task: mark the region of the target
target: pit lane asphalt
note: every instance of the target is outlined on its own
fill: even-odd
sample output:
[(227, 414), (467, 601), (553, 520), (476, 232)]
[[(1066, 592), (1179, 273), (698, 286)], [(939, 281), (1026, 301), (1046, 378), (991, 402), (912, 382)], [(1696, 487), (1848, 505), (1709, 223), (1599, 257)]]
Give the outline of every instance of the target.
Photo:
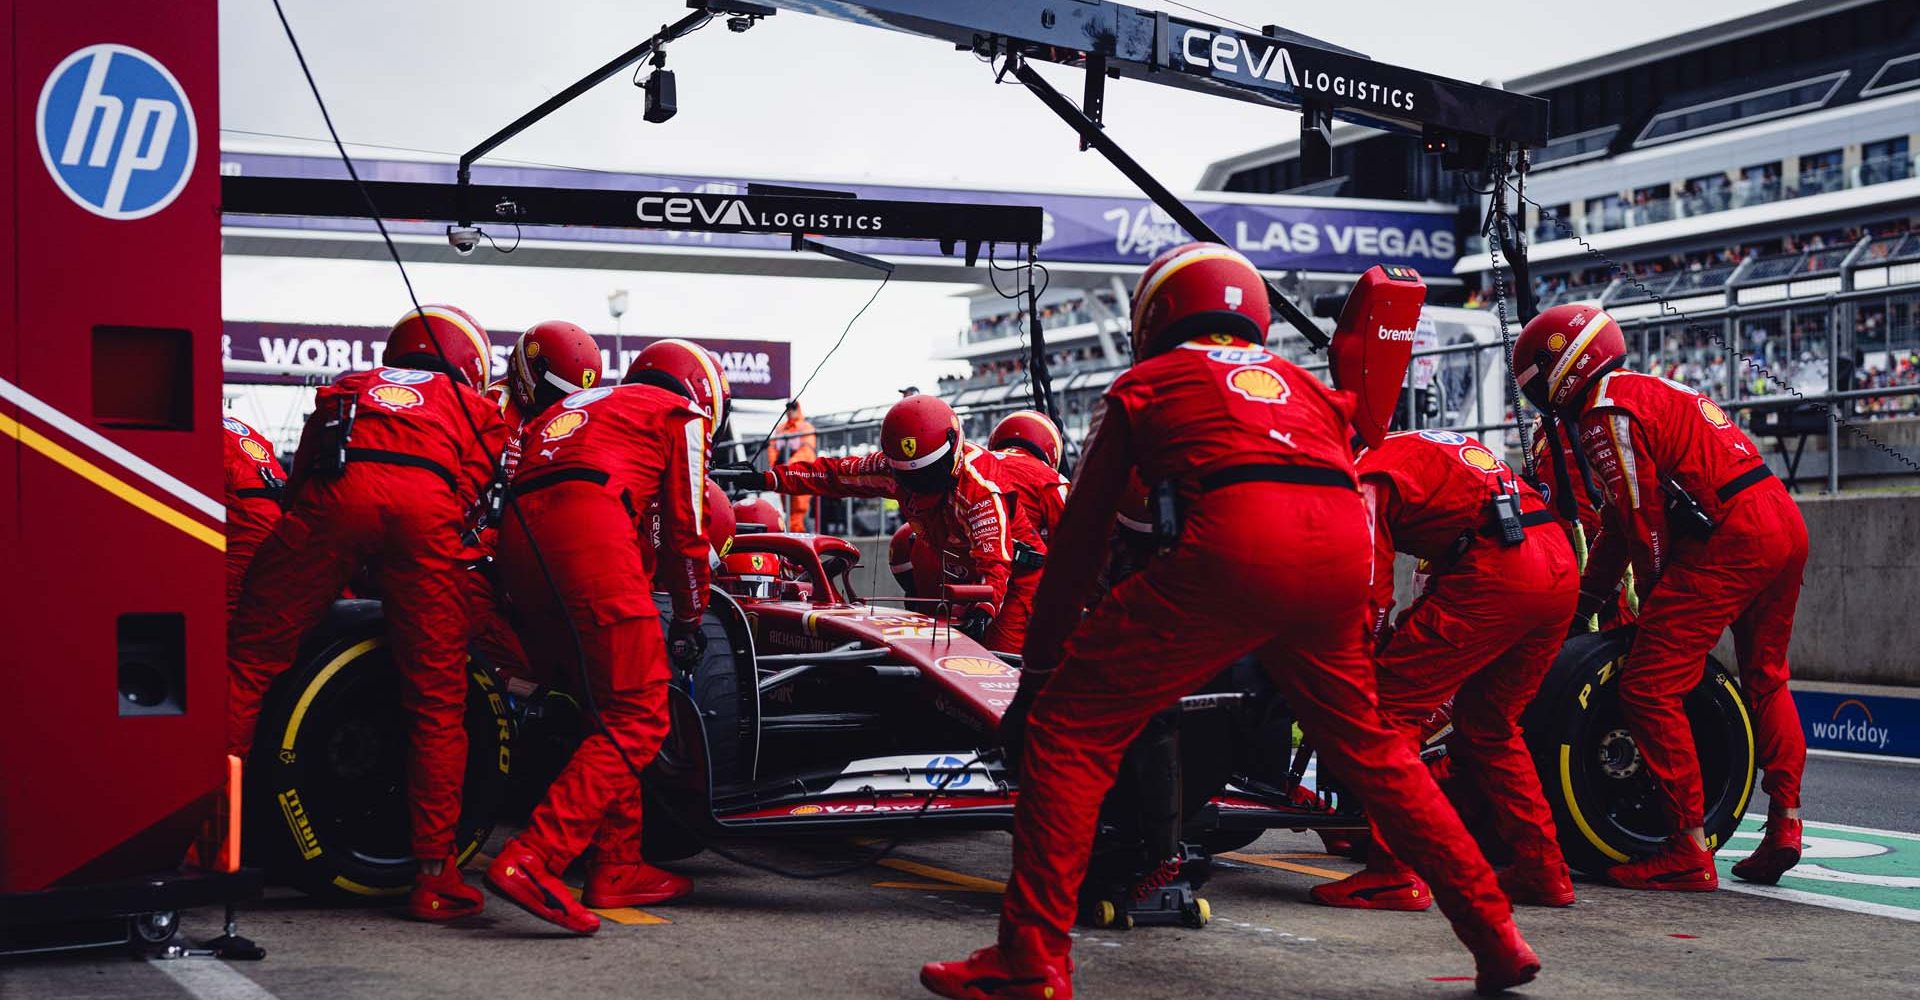
[[(922, 961), (958, 957), (992, 940), (998, 897), (988, 883), (1006, 877), (1009, 837), (997, 832), (920, 839), (898, 850), (892, 866), (811, 883), (776, 878), (706, 855), (673, 866), (698, 880), (697, 894), (683, 904), (645, 911), (670, 923), (607, 923), (596, 938), (569, 938), (493, 897), (484, 916), (445, 928), (409, 923), (391, 910), (326, 908), (280, 893), (245, 914), (241, 930), (269, 948), (266, 962), (227, 965), (204, 959), (146, 963), (110, 953), (33, 959), (0, 966), (0, 997), (56, 1000), (150, 997), (171, 1000), (387, 1000), (391, 998), (790, 997), (922, 997), (914, 972)], [(1276, 831), (1242, 853), (1282, 866), (1224, 863), (1207, 888), (1215, 921), (1205, 930), (1082, 931), (1076, 949), (1079, 995), (1086, 997), (1281, 998), (1469, 997), (1472, 965), (1438, 914), (1367, 913), (1327, 909), (1307, 902), (1307, 888), (1356, 864), (1323, 855), (1312, 836)], [(1565, 910), (1521, 909), (1517, 918), (1547, 966), (1525, 995), (1603, 1000), (1618, 997), (1912, 997), (1920, 975), (1920, 924), (1734, 893), (1656, 895), (1582, 883), (1579, 905)], [(1808, 818), (1920, 832), (1912, 797), (1920, 766), (1810, 760)], [(789, 844), (754, 849), (757, 855), (797, 868), (824, 864), (852, 849), (836, 841), (820, 853)], [(198, 941), (217, 933), (217, 911), (187, 914), (182, 939)]]

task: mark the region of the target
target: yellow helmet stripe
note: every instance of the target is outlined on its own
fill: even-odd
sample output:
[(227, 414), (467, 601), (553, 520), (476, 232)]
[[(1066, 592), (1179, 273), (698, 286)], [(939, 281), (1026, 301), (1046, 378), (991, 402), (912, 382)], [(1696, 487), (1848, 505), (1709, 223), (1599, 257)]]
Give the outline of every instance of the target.
[(1153, 275), (1145, 287), (1140, 290), (1135, 299), (1131, 322), (1136, 327), (1140, 324), (1145, 305), (1151, 302), (1158, 287), (1179, 270), (1203, 260), (1222, 259), (1237, 259), (1246, 264), (1244, 257), (1231, 249), (1217, 245), (1204, 245), (1177, 256)]
[(1576, 360), (1599, 332), (1611, 322), (1611, 317), (1602, 311), (1590, 320), (1557, 362), (1551, 372), (1548, 389), (1549, 395), (1558, 391)]
[(449, 322), (467, 336), (483, 366), (483, 379), (491, 370), (491, 359), (490, 340), (485, 333), (460, 314), (451, 310), (436, 306), (425, 306), (421, 311), (424, 315)]

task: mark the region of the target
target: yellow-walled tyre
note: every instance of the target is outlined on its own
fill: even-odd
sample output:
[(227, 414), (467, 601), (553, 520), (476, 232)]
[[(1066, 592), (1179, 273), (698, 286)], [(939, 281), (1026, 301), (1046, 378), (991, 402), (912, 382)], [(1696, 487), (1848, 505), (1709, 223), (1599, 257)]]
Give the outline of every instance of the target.
[[(1568, 864), (1591, 875), (1659, 848), (1669, 831), (1659, 792), (1626, 724), (1619, 698), (1619, 681), (1635, 632), (1629, 627), (1569, 638), (1524, 717), (1524, 728)], [(1736, 682), (1711, 656), (1703, 666), (1703, 678), (1686, 697), (1685, 705), (1700, 763), (1707, 835), (1717, 847), (1735, 829), (1752, 795), (1756, 760), (1751, 722)]]
[[(366, 899), (404, 895), (415, 873), (405, 775), (411, 725), (401, 705), (399, 672), (393, 666), (377, 601), (344, 601), (304, 647), (294, 666), (277, 680), (263, 706), (245, 781), (246, 815), (243, 844), (250, 862), (264, 866), (272, 879), (317, 896)], [(466, 718), (467, 762), (454, 846), (463, 863), (484, 845), (500, 810), (511, 766), (512, 724), (504, 692), (488, 664), (470, 659)]]

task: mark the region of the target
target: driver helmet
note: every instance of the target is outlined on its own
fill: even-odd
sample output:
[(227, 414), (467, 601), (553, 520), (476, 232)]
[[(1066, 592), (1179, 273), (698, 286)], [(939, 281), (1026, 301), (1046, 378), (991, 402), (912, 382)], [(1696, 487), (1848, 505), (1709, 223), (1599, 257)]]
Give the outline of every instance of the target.
[(721, 581), (726, 592), (742, 597), (770, 600), (778, 597), (780, 578), (780, 558), (774, 554), (762, 552), (732, 552), (722, 558)]

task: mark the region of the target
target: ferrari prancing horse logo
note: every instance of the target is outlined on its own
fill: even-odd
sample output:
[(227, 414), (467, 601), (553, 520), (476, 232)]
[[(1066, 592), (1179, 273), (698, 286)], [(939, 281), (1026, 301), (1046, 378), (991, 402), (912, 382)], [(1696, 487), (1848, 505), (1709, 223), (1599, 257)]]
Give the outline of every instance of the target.
[(900, 444), (901, 449), (905, 457), (911, 459), (916, 456), (917, 448), (917, 438), (912, 436), (908, 436), (901, 439)]

